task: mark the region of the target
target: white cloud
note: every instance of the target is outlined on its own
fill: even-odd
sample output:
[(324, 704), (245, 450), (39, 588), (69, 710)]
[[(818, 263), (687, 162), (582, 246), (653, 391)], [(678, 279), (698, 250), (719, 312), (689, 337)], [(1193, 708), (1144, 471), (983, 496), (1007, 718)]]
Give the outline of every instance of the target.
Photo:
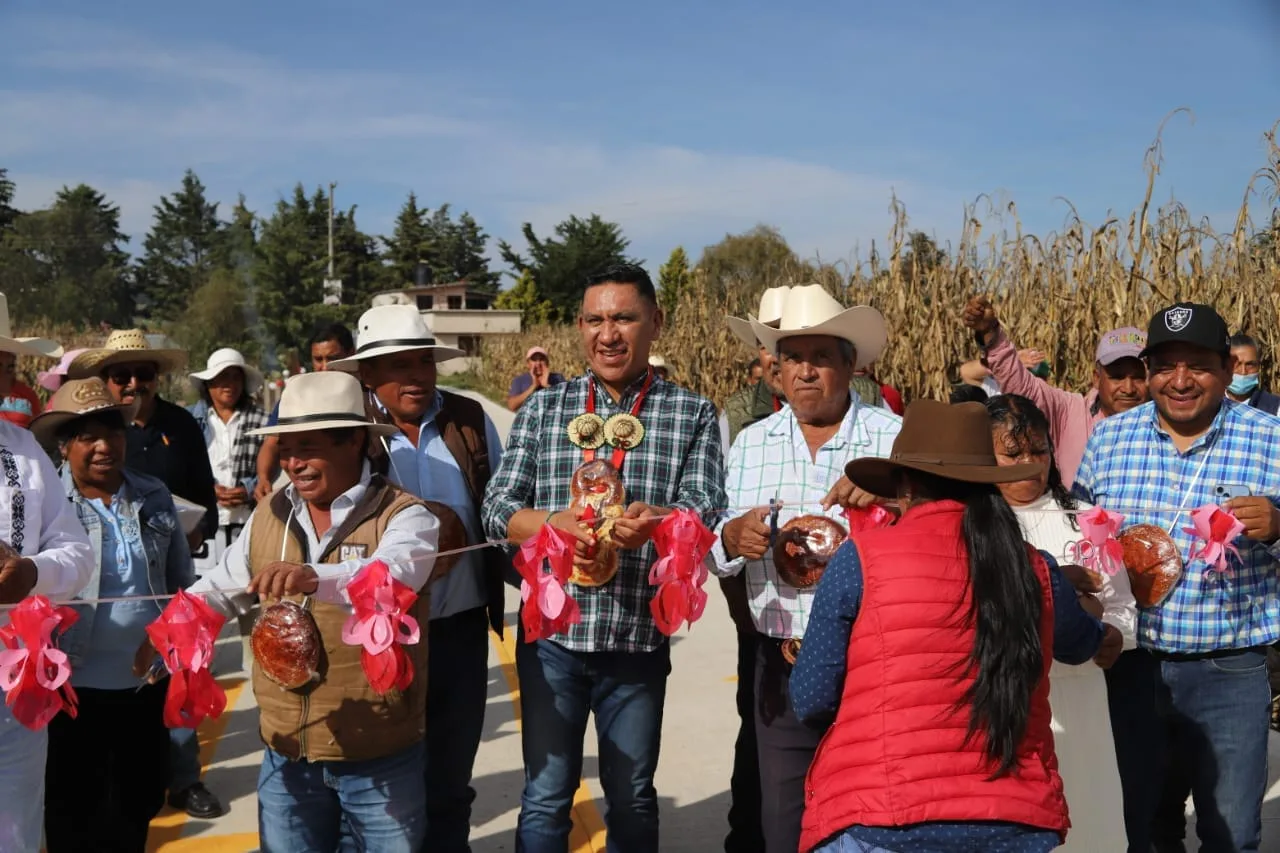
[(723, 236), (764, 222), (778, 226), (800, 254), (845, 259), (858, 243), (865, 257), (871, 238), (882, 239), (892, 221), (887, 209), (893, 192), (906, 201), (915, 224), (930, 231), (959, 222), (962, 199), (904, 179), (749, 153), (696, 151), (685, 147), (607, 146), (589, 138), (565, 141), (572, 129), (542, 130), (512, 126), (502, 118), (504, 105), (467, 99), (426, 75), (298, 68), (214, 44), (157, 45), (133, 33), (76, 20), (37, 18), (20, 21), (14, 32), (23, 49), (5, 60), (35, 81), (25, 88), (0, 89), (0, 127), (0, 161), (11, 167), (24, 207), (38, 206), (63, 183), (92, 182), (119, 206), (136, 250), (158, 197), (175, 189), (183, 168), (194, 167), (226, 211), (241, 189), (262, 213), (298, 179), (309, 187), (337, 179), (341, 207), (358, 201), (365, 229), (388, 229), (405, 190), (414, 186), (426, 204), (447, 200), (473, 211), (489, 233), (520, 244), (519, 224), (529, 220), (541, 236), (570, 214), (598, 213), (621, 224), (635, 251), (656, 267), (676, 243), (694, 253)]

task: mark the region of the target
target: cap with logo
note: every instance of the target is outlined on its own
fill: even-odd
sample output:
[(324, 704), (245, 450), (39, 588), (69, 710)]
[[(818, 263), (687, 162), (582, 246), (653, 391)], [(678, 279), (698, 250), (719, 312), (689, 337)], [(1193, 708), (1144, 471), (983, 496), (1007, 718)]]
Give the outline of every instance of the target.
[(1147, 341), (1147, 335), (1139, 329), (1134, 327), (1121, 327), (1107, 332), (1100, 338), (1096, 352), (1096, 361), (1103, 366), (1108, 366), (1123, 358), (1140, 358)]
[(1146, 345), (1141, 354), (1145, 358), (1157, 347), (1171, 343), (1181, 343), (1218, 352), (1228, 352), (1229, 331), (1225, 322), (1212, 306), (1197, 303), (1181, 302), (1157, 312), (1150, 321)]
[(545, 359), (549, 359), (549, 355), (545, 349), (539, 346), (533, 346), (527, 350), (525, 358), (527, 360), (534, 358), (536, 356), (540, 356)]

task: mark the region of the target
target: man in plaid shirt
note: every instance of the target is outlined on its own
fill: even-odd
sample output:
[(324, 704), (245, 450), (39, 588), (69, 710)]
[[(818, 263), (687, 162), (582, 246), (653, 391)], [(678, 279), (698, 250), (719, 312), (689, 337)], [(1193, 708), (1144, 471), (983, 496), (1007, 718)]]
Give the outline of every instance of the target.
[[(615, 522), (611, 540), (619, 547), (619, 569), (611, 580), (599, 587), (569, 586), (581, 610), (581, 622), (553, 639), (517, 643), (516, 663), (521, 689), (525, 783), (517, 831), (517, 848), (528, 853), (567, 852), (573, 798), (581, 777), (584, 733), (589, 713), (594, 712), (600, 744), (600, 776), (608, 806), (606, 819), (611, 842), (633, 851), (658, 851), (658, 802), (653, 784), (670, 659), (668, 639), (656, 628), (648, 606), (656, 590), (647, 581), (656, 554), (650, 538), (667, 507), (694, 508), (709, 526), (725, 504), (722, 450), (716, 407), (706, 399), (655, 376), (645, 393), (649, 352), (663, 320), (648, 273), (636, 266), (622, 264), (589, 279), (578, 323), (590, 372), (534, 395), (517, 413), (500, 466), (487, 487), (482, 513), (487, 536), (519, 544), (536, 535), (545, 522), (572, 532), (579, 541), (575, 560), (584, 562), (590, 540), (571, 509), (571, 480), (585, 453), (568, 438), (569, 422), (586, 411), (590, 391), (600, 418), (631, 412), (641, 392), (644, 400), (636, 416), (646, 430), (640, 444), (627, 451), (620, 467), (628, 505), (624, 516)], [(606, 443), (596, 454), (606, 459), (613, 449)]]
[[(1124, 679), (1109, 678), (1113, 728), (1124, 792), (1129, 850), (1146, 852), (1166, 841), (1181, 851), (1181, 831), (1170, 833), (1154, 819), (1164, 777), (1167, 737), (1192, 778), (1199, 836), (1204, 850), (1257, 850), (1261, 840), (1261, 806), (1266, 787), (1269, 700), (1265, 650), (1280, 637), (1280, 508), (1280, 419), (1224, 398), (1233, 373), (1226, 324), (1211, 306), (1182, 302), (1157, 313), (1151, 320), (1146, 350), (1152, 401), (1099, 423), (1090, 438), (1074, 487), (1084, 500), (1125, 513), (1127, 524), (1153, 524), (1169, 532), (1185, 563), (1184, 575), (1165, 602), (1139, 612), (1139, 650), (1125, 653), (1129, 660)], [(1204, 504), (1224, 503), (1244, 525), (1244, 534), (1233, 543), (1240, 551), (1225, 573), (1211, 572), (1202, 559), (1191, 559), (1190, 513)], [(1186, 509), (1181, 513), (1158, 510), (1169, 507)], [(1134, 508), (1153, 507), (1149, 514)]]
[(741, 431), (730, 450), (727, 468), (728, 519), (718, 526), (713, 569), (721, 578), (745, 573), (750, 612), (760, 639), (756, 651), (754, 708), (761, 792), (761, 824), (767, 853), (797, 850), (805, 801), (804, 779), (822, 733), (803, 724), (791, 708), (789, 681), (796, 641), (803, 636), (815, 589), (797, 589), (779, 577), (770, 548), (770, 499), (783, 502), (778, 526), (797, 516), (823, 513), (838, 519), (835, 488), (848, 461), (864, 456), (888, 457), (902, 420), (886, 409), (867, 406), (849, 388), (855, 368), (876, 360), (886, 341), (882, 315), (867, 306), (845, 309), (818, 285), (795, 287), (787, 294), (779, 329), (752, 324), (762, 344), (777, 354), (788, 406)]

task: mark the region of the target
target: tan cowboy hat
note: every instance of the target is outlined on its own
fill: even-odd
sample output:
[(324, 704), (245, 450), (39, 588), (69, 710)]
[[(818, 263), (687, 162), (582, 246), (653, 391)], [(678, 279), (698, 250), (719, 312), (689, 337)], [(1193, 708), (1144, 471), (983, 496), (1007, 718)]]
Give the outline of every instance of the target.
[(990, 419), (985, 406), (980, 403), (949, 404), (923, 399), (912, 402), (907, 408), (899, 434), (895, 438), (889, 458), (862, 457), (849, 462), (845, 469), (846, 476), (858, 487), (874, 495), (889, 498), (897, 497), (893, 474), (898, 470), (909, 469), (964, 482), (987, 484), (1008, 483), (1032, 478), (1041, 474), (1044, 465), (1036, 463), (1001, 466), (995, 458)]
[(732, 333), (751, 349), (756, 349), (761, 345), (752, 330), (751, 321), (755, 319), (764, 324), (776, 327), (782, 316), (782, 309), (786, 296), (792, 290), (790, 286), (767, 288), (761, 296), (758, 311), (755, 318), (726, 317), (726, 321)]
[(242, 353), (233, 348), (221, 348), (210, 354), (205, 371), (190, 373), (190, 379), (198, 391), (208, 382), (228, 368), (239, 368), (245, 376), (245, 392), (251, 396), (257, 393), (263, 385), (263, 375), (261, 371), (247, 363)]
[(328, 363), (329, 369), (357, 373), (361, 361), (401, 352), (431, 350), (437, 362), (464, 356), (465, 352), (456, 348), (439, 345), (416, 307), (408, 305), (387, 305), (371, 308), (361, 316), (358, 323), (356, 352), (350, 357)]
[(67, 423), (92, 414), (113, 411), (120, 412), (126, 423), (132, 421), (137, 408), (137, 402), (119, 403), (111, 394), (104, 381), (97, 377), (66, 381), (51, 397), (44, 412), (32, 420), (28, 429), (43, 446), (51, 446), (59, 429)]
[(0, 350), (22, 356), (56, 359), (63, 355), (63, 347), (50, 339), (31, 337), (12, 338), (6, 294), (0, 293)]
[(182, 350), (153, 348), (146, 334), (140, 329), (112, 330), (101, 348), (87, 350), (73, 361), (68, 370), (68, 378), (79, 379), (98, 374), (106, 368), (117, 364), (143, 362), (155, 363), (159, 372), (164, 373), (180, 369), (186, 364), (187, 354)]
[(373, 423), (367, 418), (363, 388), (355, 377), (347, 373), (331, 371), (297, 374), (286, 379), (280, 401), (276, 425), (248, 431), (247, 435), (264, 436), (308, 431), (365, 427), (375, 436), (392, 435), (399, 430), (394, 425)]
[(758, 320), (752, 320), (751, 327), (761, 346), (776, 352), (778, 342), (787, 337), (817, 335), (831, 336), (849, 341), (855, 348), (855, 369), (867, 366), (878, 358), (886, 344), (887, 332), (883, 316), (875, 308), (868, 306), (844, 307), (819, 284), (795, 286), (786, 295), (778, 327), (766, 326)]

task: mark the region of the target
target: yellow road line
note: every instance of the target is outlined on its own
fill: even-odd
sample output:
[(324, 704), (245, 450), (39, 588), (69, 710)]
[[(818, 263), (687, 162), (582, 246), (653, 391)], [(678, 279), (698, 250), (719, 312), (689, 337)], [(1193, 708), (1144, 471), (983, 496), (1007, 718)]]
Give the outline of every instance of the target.
[[(606, 846), (606, 831), (604, 822), (593, 800), (586, 781), (582, 780), (575, 794), (572, 812), (573, 826), (570, 837), (570, 853), (604, 853)], [(515, 663), (516, 632), (522, 628), (518, 624), (514, 627), (506, 625), (501, 641), (491, 632), (491, 638), (501, 661), (501, 668), (512, 698), (517, 726), (522, 726), (521, 701)]]
[[(238, 677), (218, 681), (227, 694), (226, 711), (217, 719), (207, 719), (198, 729), (202, 775), (212, 763), (218, 742), (224, 733), (247, 682), (247, 678)], [(167, 809), (151, 821), (148, 839), (148, 853), (178, 853), (182, 850), (194, 849), (184, 842), (198, 839), (182, 840), (181, 835), (188, 816), (186, 812)], [(251, 850), (257, 845), (257, 834), (253, 833), (253, 844), (247, 847), (217, 848), (209, 847), (210, 851), (219, 850)], [(206, 837), (198, 840), (204, 843), (211, 843), (211, 839)], [(223, 836), (228, 838), (237, 836)]]

